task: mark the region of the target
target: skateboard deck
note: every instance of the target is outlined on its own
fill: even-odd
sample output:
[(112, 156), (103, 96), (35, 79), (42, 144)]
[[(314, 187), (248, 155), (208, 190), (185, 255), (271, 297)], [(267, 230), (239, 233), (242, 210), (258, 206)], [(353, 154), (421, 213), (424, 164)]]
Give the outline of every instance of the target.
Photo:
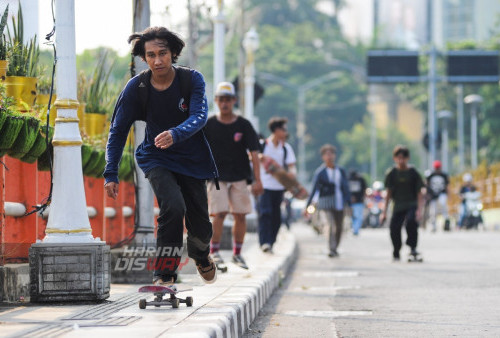
[(416, 262), (420, 263), (423, 262), (423, 258), (419, 255), (413, 255), (409, 254), (411, 255), (408, 258), (408, 262)]
[(263, 166), (265, 170), (269, 173), (280, 183), (284, 186), (286, 190), (292, 193), (293, 197), (300, 199), (306, 199), (309, 195), (307, 191), (294, 176), (289, 173), (273, 159), (268, 156), (260, 155), (260, 159)]
[(217, 270), (221, 271), (222, 273), (226, 273), (228, 269), (227, 266), (221, 257), (217, 254), (212, 256), (214, 263), (216, 266)]
[(222, 273), (226, 273), (228, 269), (227, 265), (223, 262), (217, 263), (215, 261), (215, 263), (217, 270), (221, 271)]
[[(149, 305), (153, 305), (156, 307), (167, 305), (171, 305), (173, 309), (174, 308), (178, 308), (180, 303), (185, 303), (188, 307), (192, 306), (193, 302), (193, 297), (180, 298), (176, 296), (177, 293), (187, 291), (192, 291), (194, 288), (187, 286), (181, 286), (173, 285), (172, 287), (164, 286), (149, 285), (139, 288), (138, 292), (143, 293), (151, 293), (155, 296), (154, 300), (149, 302), (145, 299), (139, 299), (139, 309), (145, 309)], [(162, 298), (168, 294), (170, 296), (167, 298)]]

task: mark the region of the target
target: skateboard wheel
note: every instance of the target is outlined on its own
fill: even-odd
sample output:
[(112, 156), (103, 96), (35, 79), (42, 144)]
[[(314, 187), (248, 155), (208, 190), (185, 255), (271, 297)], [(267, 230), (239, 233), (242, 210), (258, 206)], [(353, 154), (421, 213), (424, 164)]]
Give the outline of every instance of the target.
[(172, 299), (171, 302), (173, 308), (179, 308), (179, 299), (175, 298), (177, 299)]
[(146, 299), (140, 299), (139, 302), (139, 308), (141, 309), (145, 309), (146, 307)]
[(186, 306), (191, 307), (193, 304), (193, 297), (189, 296), (187, 298), (186, 296), (185, 304), (186, 302)]

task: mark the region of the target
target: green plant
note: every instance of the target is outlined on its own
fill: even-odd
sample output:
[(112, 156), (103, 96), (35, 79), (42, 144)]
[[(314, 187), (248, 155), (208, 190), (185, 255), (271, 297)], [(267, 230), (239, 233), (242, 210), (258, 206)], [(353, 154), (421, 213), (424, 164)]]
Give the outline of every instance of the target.
[[(40, 158), (42, 154), (46, 151), (47, 147), (47, 136), (45, 132), (45, 126), (41, 126), (38, 130), (37, 136), (35, 141), (33, 145), (25, 156), (21, 158), (21, 162), (22, 161), (29, 163), (33, 163)], [(51, 126), (49, 129), (49, 144), (51, 140), (54, 132), (54, 130)]]
[(86, 166), (89, 161), (91, 157), (92, 151), (92, 146), (91, 146), (88, 144), (84, 143), (81, 148), (82, 167), (83, 168)]
[(0, 82), (0, 132), (2, 129), (2, 127), (6, 120), (8, 115), (10, 115), (16, 113), (15, 108), (15, 102), (13, 98), (6, 95), (6, 89), (4, 84)]
[(0, 132), (0, 157), (6, 154), (17, 139), (19, 133), (25, 122), (21, 115), (9, 114), (6, 119), (4, 123)]
[(38, 75), (37, 84), (37, 93), (40, 94), (45, 95), (50, 94), (51, 84), (51, 79), (46, 66), (39, 66), (37, 71)]
[(15, 141), (10, 148), (8, 152), (9, 156), (16, 158), (23, 158), (30, 150), (34, 144), (37, 138), (40, 125), (40, 121), (34, 117), (27, 115), (21, 115), (24, 122), (21, 128)]
[(39, 55), (39, 48), (37, 45), (37, 39), (36, 35), (25, 44), (23, 43), (24, 39), (23, 21), (22, 10), (19, 6), (17, 23), (15, 17), (12, 18), (13, 33), (12, 35), (8, 26), (7, 29), (9, 40), (7, 51), (9, 63), (7, 74), (9, 76), (14, 76), (37, 77), (37, 67)]
[(134, 156), (133, 153), (124, 150), (121, 161), (119, 166), (118, 177), (121, 181), (132, 181), (133, 177)]
[(0, 60), (6, 60), (7, 58), (7, 42), (4, 33), (4, 29), (7, 23), (9, 5), (8, 4), (4, 12), (0, 21)]
[(111, 101), (108, 94), (108, 84), (107, 84), (113, 65), (107, 67), (107, 52), (105, 52), (99, 60), (92, 77), (89, 81), (82, 81), (83, 88), (82, 97), (83, 100), (86, 104), (85, 111), (90, 113), (107, 114), (111, 106)]

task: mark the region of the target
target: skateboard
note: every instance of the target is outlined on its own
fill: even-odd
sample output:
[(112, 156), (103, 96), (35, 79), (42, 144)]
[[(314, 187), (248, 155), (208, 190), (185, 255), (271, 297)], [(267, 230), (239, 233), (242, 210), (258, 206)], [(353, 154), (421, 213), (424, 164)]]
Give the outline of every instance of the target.
[(423, 258), (419, 255), (421, 254), (410, 254), (410, 256), (408, 258), (408, 262), (419, 262), (419, 263), (423, 262)]
[[(139, 299), (139, 309), (145, 309), (149, 305), (154, 305), (155, 307), (159, 307), (163, 305), (170, 305), (174, 308), (178, 308), (180, 303), (184, 303), (190, 308), (193, 304), (193, 297), (189, 296), (184, 299), (176, 297), (176, 293), (187, 291), (191, 291), (193, 287), (189, 287), (179, 290), (175, 285), (171, 287), (165, 286), (148, 285), (143, 287), (139, 288), (138, 292), (145, 293), (153, 293), (155, 297), (153, 301), (146, 301), (146, 299)], [(162, 298), (167, 294), (169, 294), (169, 298)]]
[(263, 166), (265, 170), (269, 173), (280, 183), (284, 186), (286, 190), (292, 193), (293, 197), (301, 200), (306, 199), (309, 195), (307, 191), (294, 176), (289, 173), (273, 159), (268, 156), (260, 155), (260, 159)]
[(214, 262), (216, 266), (217, 270), (221, 271), (222, 273), (226, 273), (228, 269), (226, 264), (223, 262), (218, 262), (220, 263)]
[(218, 270), (222, 272), (222, 273), (226, 273), (228, 269), (227, 266), (221, 257), (217, 255), (213, 255), (212, 257), (217, 269)]

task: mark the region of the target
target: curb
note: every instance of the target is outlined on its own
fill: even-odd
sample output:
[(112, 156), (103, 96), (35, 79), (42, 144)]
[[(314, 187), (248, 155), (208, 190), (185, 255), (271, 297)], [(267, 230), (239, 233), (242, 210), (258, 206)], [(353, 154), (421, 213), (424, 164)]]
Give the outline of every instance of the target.
[(161, 337), (237, 337), (242, 336), (254, 320), (261, 309), (288, 273), (290, 268), (297, 258), (298, 248), (294, 234), (282, 230), (274, 249), (276, 253), (272, 255), (260, 253), (260, 249), (256, 249), (261, 256), (258, 265), (258, 273), (253, 271), (247, 276), (227, 287), (224, 292), (198, 309), (185, 319), (162, 334)]

